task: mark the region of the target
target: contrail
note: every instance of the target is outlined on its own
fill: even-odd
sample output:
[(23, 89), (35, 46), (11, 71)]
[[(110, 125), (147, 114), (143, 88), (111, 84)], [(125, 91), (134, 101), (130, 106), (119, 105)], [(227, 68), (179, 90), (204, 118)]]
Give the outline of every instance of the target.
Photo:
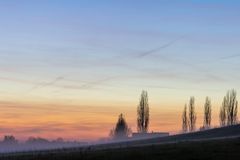
[(234, 54), (236, 55), (231, 55), (219, 58), (223, 60), (226, 59), (230, 59), (238, 57), (240, 57), (240, 54)]
[[(140, 53), (133, 57), (131, 58), (141, 58), (147, 56), (151, 54), (159, 51), (168, 47), (172, 45), (176, 42), (182, 39), (184, 37), (182, 36), (165, 44), (157, 48), (149, 50), (150, 51), (147, 51)], [(104, 82), (112, 79), (116, 77), (109, 77), (107, 78), (106, 78), (99, 80), (91, 82), (86, 83), (80, 86), (74, 86), (76, 87), (71, 86), (71, 88), (80, 89), (88, 89), (94, 86), (96, 86), (102, 83), (104, 83)], [(29, 90), (31, 91), (48, 86), (54, 85), (57, 82), (65, 78), (63, 77), (58, 77), (52, 81), (45, 83), (41, 83), (36, 85)], [(67, 88), (70, 86), (64, 86)]]
[(36, 85), (29, 90), (29, 92), (30, 92), (36, 89), (43, 88), (47, 86), (49, 86), (53, 85), (57, 82), (64, 79), (64, 77), (60, 77), (62, 76), (58, 77), (53, 80), (49, 82), (41, 83)]
[(159, 51), (168, 47), (175, 43), (177, 41), (183, 39), (183, 35), (182, 37), (178, 38), (163, 45), (157, 48), (144, 52), (137, 55), (136, 58), (141, 58), (149, 55), (155, 52)]
[(116, 77), (109, 77), (99, 80), (91, 82), (84, 84), (77, 88), (82, 89), (88, 89), (96, 85), (103, 83), (112, 79)]
[(113, 77), (107, 77), (103, 79), (98, 80), (90, 82), (85, 82), (85, 84), (81, 85), (57, 85), (55, 86), (63, 88), (68, 89), (72, 89), (83, 90), (90, 89), (95, 86), (97, 86), (105, 82), (113, 79), (117, 77), (115, 76), (116, 77), (111, 76)]
[(90, 82), (85, 82), (85, 84), (81, 85), (56, 85), (57, 82), (62, 80), (65, 78), (63, 77), (58, 77), (52, 81), (44, 83), (42, 83), (38, 84), (31, 88), (28, 92), (30, 92), (36, 89), (39, 89), (45, 87), (54, 85), (53, 86), (64, 88), (67, 89), (75, 89), (84, 90), (89, 89), (95, 86), (100, 85), (100, 84), (110, 80), (116, 77), (112, 76), (113, 77), (107, 77), (103, 79), (98, 80)]

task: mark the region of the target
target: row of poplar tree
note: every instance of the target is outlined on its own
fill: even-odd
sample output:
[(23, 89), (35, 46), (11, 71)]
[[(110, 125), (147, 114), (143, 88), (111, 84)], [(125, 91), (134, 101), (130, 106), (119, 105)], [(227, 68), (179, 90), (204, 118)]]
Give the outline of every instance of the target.
[[(224, 96), (222, 104), (220, 108), (219, 117), (220, 126), (222, 126), (233, 125), (237, 123), (238, 102), (237, 99), (237, 92), (233, 89), (227, 92), (226, 96)], [(187, 104), (184, 107), (184, 109), (182, 115), (182, 132), (186, 132), (190, 131), (191, 132), (196, 130), (196, 120), (197, 118), (195, 110), (195, 101), (194, 97), (191, 97), (189, 103), (187, 108)], [(203, 126), (199, 129), (207, 129), (211, 128), (212, 111), (212, 107), (210, 98), (208, 97), (207, 96), (205, 101), (204, 108), (204, 115)], [(187, 109), (188, 107), (188, 112), (187, 114)]]
[[(223, 99), (222, 106), (220, 107), (220, 111), (219, 116), (220, 126), (232, 125), (237, 123), (237, 118), (238, 106), (237, 95), (236, 91), (233, 89), (228, 91), (226, 95)], [(148, 132), (149, 122), (149, 116), (150, 118), (149, 112), (148, 95), (147, 91), (142, 91), (140, 98), (139, 104), (137, 108), (137, 127), (138, 133), (146, 133)], [(182, 115), (182, 131), (185, 132), (191, 132), (196, 130), (196, 124), (197, 116), (195, 110), (195, 98), (191, 97), (189, 101), (189, 105), (185, 104), (184, 109)], [(115, 127), (111, 130), (110, 131), (110, 137), (114, 139), (117, 138), (124, 138), (128, 137), (131, 133), (132, 132), (130, 128), (128, 126), (123, 114), (119, 114), (118, 120)], [(204, 115), (203, 126), (199, 129), (207, 129), (211, 128), (212, 112), (212, 108), (211, 99), (207, 96), (205, 101), (204, 108)]]

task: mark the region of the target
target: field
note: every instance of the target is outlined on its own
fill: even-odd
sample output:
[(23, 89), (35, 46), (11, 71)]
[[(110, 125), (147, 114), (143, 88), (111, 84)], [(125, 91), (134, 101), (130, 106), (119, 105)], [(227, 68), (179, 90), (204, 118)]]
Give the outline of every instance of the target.
[(228, 160), (239, 159), (240, 155), (240, 138), (232, 138), (234, 139), (208, 140), (210, 141), (183, 142), (167, 144), (162, 144), (138, 147), (120, 148), (111, 149), (95, 150), (68, 150), (64, 150), (53, 152), (43, 152), (29, 153), (14, 155), (9, 155), (1, 158), (5, 160), (128, 160), (126, 159), (135, 160), (152, 160), (161, 159), (166, 160), (177, 160), (175, 159), (184, 160), (198, 160), (207, 159)]

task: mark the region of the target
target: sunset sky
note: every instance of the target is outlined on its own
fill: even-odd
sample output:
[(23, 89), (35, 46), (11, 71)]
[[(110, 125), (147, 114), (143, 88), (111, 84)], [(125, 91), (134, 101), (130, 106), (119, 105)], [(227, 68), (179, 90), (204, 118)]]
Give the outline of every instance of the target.
[(31, 136), (38, 136), (50, 139), (61, 137), (70, 140), (92, 140), (108, 136), (109, 130), (113, 128), (120, 113), (124, 114), (129, 126), (136, 132), (136, 111), (142, 89), (147, 90), (149, 95), (150, 113), (150, 131), (164, 131), (177, 134), (181, 129), (181, 116), (184, 105), (189, 101), (190, 96), (195, 96), (198, 128), (202, 125), (203, 107), (206, 95), (211, 98), (213, 106), (213, 126), (218, 125), (218, 113), (223, 97), (228, 89), (234, 88), (240, 93), (240, 1), (216, 0), (169, 1), (165, 0), (123, 0), (119, 1), (109, 0), (40, 0), (36, 1), (26, 0), (0, 0), (0, 136), (11, 134), (15, 135), (17, 139), (24, 140)]

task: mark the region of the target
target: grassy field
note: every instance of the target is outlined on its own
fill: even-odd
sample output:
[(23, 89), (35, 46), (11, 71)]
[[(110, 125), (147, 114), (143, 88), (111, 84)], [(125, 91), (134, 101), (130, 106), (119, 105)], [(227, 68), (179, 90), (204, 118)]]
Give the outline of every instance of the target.
[(205, 159), (214, 160), (236, 160), (240, 158), (240, 138), (236, 138), (232, 139), (218, 140), (214, 140), (199, 142), (184, 142), (173, 144), (151, 145), (152, 146), (136, 147), (123, 148), (117, 149), (93, 150), (87, 149), (89, 150), (65, 150), (50, 152), (35, 152), (1, 157), (1, 159), (8, 160), (128, 160), (154, 160), (158, 159), (165, 160), (201, 160)]

